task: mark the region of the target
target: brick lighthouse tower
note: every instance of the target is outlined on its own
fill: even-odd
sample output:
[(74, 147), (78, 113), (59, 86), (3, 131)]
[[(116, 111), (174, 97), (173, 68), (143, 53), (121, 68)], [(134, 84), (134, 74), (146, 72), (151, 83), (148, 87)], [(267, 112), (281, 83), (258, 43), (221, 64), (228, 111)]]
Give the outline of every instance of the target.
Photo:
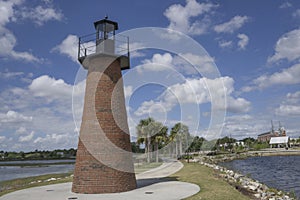
[(76, 159), (72, 189), (73, 192), (78, 193), (98, 194), (101, 193), (114, 193), (128, 191), (136, 188), (136, 181), (134, 171), (129, 132), (128, 128), (124, 97), (123, 84), (121, 70), (125, 69), (129, 69), (129, 53), (128, 38), (123, 36), (119, 39), (115, 33), (118, 28), (118, 23), (110, 20), (106, 18), (94, 23), (96, 34), (85, 36), (80, 38), (79, 43), (78, 59), (84, 68), (88, 70), (85, 94), (83, 113)]

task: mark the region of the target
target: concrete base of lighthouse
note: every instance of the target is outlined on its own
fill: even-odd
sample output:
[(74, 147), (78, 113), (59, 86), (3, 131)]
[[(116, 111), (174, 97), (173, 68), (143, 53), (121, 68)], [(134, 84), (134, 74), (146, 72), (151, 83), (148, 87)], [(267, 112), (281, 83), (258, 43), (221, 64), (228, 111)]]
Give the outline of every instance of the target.
[(78, 193), (94, 194), (123, 192), (135, 189), (136, 185), (131, 148), (125, 104), (122, 78), (120, 60), (114, 56), (99, 54), (94, 54), (86, 57), (82, 63), (84, 68), (88, 69), (88, 75), (86, 81), (86, 88), (82, 121), (76, 159), (72, 189), (73, 192)]

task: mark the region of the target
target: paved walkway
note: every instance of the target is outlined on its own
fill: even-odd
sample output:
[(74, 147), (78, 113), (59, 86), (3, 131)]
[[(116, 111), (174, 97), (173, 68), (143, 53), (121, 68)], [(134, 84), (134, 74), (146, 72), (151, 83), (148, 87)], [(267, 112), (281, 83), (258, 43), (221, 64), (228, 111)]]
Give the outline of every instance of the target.
[(181, 169), (184, 166), (180, 162), (172, 160), (168, 160), (159, 167), (137, 175), (138, 189), (126, 192), (121, 193), (105, 194), (77, 194), (71, 192), (71, 187), (72, 183), (57, 184), (27, 189), (14, 192), (6, 195), (0, 198), (0, 200), (124, 200), (128, 199), (133, 200), (137, 199), (150, 200), (176, 200), (185, 198), (195, 194), (200, 191), (199, 186), (194, 184), (172, 180), (172, 179), (166, 177), (170, 175)]

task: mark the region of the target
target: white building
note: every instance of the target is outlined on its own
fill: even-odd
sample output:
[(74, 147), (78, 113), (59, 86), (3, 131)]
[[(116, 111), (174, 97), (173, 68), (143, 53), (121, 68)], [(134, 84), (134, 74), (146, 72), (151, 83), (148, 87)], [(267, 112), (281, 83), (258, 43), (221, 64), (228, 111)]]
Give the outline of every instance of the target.
[(289, 145), (289, 136), (283, 136), (279, 137), (271, 137), (270, 141), (269, 143), (271, 147), (275, 146), (276, 147), (288, 147)]

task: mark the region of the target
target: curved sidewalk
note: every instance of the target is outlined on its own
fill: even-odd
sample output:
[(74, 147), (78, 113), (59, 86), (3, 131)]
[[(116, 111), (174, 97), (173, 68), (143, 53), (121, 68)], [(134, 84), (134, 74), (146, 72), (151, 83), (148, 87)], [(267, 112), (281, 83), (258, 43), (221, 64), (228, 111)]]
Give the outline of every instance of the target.
[(170, 178), (165, 178), (180, 170), (184, 166), (180, 162), (173, 160), (168, 160), (160, 166), (146, 172), (136, 175), (137, 178), (138, 188), (134, 190), (126, 192), (121, 193), (103, 194), (80, 194), (72, 193), (71, 190), (72, 183), (67, 183), (50, 185), (46, 186), (36, 187), (18, 191), (0, 197), (0, 200), (71, 200), (113, 200), (136, 199), (151, 200), (149, 199), (162, 200), (176, 200), (185, 198), (195, 194), (200, 191), (199, 186), (194, 184), (183, 182), (175, 181)]

